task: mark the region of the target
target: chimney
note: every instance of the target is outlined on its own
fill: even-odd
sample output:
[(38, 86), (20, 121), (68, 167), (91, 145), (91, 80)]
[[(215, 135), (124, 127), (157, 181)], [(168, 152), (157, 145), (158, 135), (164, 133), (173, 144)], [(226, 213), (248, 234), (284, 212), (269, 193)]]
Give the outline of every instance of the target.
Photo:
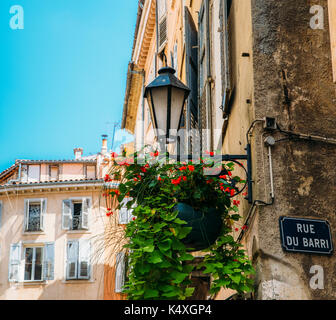
[(102, 145), (101, 154), (106, 155), (108, 152), (108, 148), (107, 143), (108, 135), (102, 135)]
[(74, 150), (75, 160), (80, 160), (83, 154), (83, 149), (81, 148), (75, 148)]

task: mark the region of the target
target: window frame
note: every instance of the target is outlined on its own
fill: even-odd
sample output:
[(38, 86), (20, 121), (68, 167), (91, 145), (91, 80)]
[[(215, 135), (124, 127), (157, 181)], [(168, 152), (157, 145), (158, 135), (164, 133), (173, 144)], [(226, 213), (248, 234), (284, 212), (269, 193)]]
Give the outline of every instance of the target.
[[(30, 244), (28, 245), (24, 245), (22, 249), (23, 255), (23, 282), (25, 283), (44, 282), (44, 256), (45, 252), (44, 251), (44, 247), (39, 244), (33, 245), (34, 244)], [(26, 253), (27, 249), (33, 249), (32, 268), (31, 274), (31, 278), (35, 277), (34, 276), (36, 264), (36, 249), (41, 249), (41, 280), (32, 279), (28, 280), (25, 279), (26, 263)]]
[[(62, 230), (66, 230), (70, 232), (88, 232), (90, 229), (90, 214), (92, 211), (92, 198), (90, 197), (78, 197), (74, 198), (64, 199), (62, 202)], [(73, 229), (74, 207), (75, 202), (76, 203), (81, 203), (82, 205), (80, 223), (80, 228), (78, 229)], [(69, 214), (65, 214), (65, 204), (66, 202), (70, 202), (70, 209), (71, 213)], [(68, 216), (69, 221), (69, 225), (67, 228), (65, 225), (65, 220), (66, 216)], [(86, 224), (83, 223), (84, 219), (86, 219)]]
[[(92, 281), (92, 272), (93, 268), (92, 263), (92, 242), (88, 239), (66, 240), (66, 251), (65, 249), (66, 254), (65, 259), (65, 282), (68, 283), (72, 281)], [(75, 259), (69, 259), (69, 248), (70, 244), (76, 244), (75, 251), (76, 251), (75, 255), (76, 255)], [(87, 271), (88, 269), (88, 276), (81, 276), (81, 262), (87, 262), (88, 266)], [(86, 245), (88, 245), (88, 253), (87, 260), (81, 260), (81, 250)], [(75, 263), (75, 276), (69, 276), (70, 269), (69, 266), (70, 263)]]
[[(45, 215), (47, 211), (47, 198), (37, 198), (35, 199), (24, 199), (24, 215), (23, 232), (26, 234), (31, 234), (44, 232), (44, 225)], [(40, 226), (39, 230), (32, 230), (34, 231), (29, 230), (29, 223), (30, 215), (29, 208), (30, 210), (30, 205), (36, 205), (39, 204), (40, 206)]]

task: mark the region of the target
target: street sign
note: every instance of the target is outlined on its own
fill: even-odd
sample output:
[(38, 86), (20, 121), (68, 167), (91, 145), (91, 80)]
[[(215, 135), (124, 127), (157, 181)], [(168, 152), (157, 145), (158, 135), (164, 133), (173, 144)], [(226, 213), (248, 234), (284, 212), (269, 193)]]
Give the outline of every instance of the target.
[(327, 221), (323, 220), (307, 219), (284, 217), (280, 217), (280, 231), (282, 246), (285, 251), (292, 252), (297, 252), (315, 254), (331, 255), (333, 252), (333, 245), (331, 236), (330, 225)]

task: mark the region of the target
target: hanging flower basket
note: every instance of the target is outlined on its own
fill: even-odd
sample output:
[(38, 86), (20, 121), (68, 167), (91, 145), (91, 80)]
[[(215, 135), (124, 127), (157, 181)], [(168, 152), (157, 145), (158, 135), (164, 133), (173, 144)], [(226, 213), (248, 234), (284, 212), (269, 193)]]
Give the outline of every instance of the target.
[[(191, 285), (190, 276), (194, 269), (202, 269), (203, 274), (208, 274), (212, 277), (211, 294), (217, 293), (221, 288), (233, 289), (240, 293), (250, 291), (252, 284), (249, 275), (253, 273), (252, 265), (232, 235), (234, 222), (240, 219), (238, 206), (240, 202), (231, 200), (238, 192), (237, 185), (247, 183), (233, 174), (234, 163), (214, 163), (212, 154), (207, 158), (201, 158), (196, 161), (188, 161), (184, 163), (169, 161), (157, 151), (140, 154), (135, 152), (133, 162), (123, 159), (115, 159), (111, 174), (117, 172), (121, 177), (118, 200), (120, 204), (126, 196), (134, 199), (127, 204), (128, 210), (135, 206), (133, 213), (134, 218), (127, 225), (124, 237), (129, 241), (125, 247), (128, 254), (128, 276), (124, 292), (130, 300), (185, 299), (193, 294), (194, 289)], [(194, 261), (195, 257), (189, 252), (207, 250), (202, 263), (195, 265)]]
[(221, 232), (223, 225), (221, 214), (218, 210), (211, 208), (207, 210), (203, 211), (195, 211), (192, 207), (184, 203), (180, 203), (174, 208), (179, 211), (178, 218), (187, 222), (186, 227), (191, 227), (192, 229), (190, 233), (182, 241), (190, 252), (197, 251), (205, 250), (215, 243)]

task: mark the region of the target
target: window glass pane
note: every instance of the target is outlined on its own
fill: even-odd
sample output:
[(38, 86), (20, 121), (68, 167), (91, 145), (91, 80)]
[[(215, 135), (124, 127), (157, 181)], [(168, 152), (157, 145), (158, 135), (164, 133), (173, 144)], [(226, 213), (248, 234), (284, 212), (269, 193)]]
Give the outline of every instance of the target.
[(30, 204), (29, 206), (28, 231), (40, 231), (40, 223), (41, 205), (39, 204)]
[(25, 265), (24, 280), (32, 280), (32, 274), (33, 256), (33, 248), (26, 248), (25, 253)]
[(74, 203), (74, 208), (73, 217), (73, 221), (72, 219), (73, 224), (72, 229), (75, 230), (79, 230), (81, 227), (81, 223), (80, 225), (81, 220), (82, 210), (82, 203)]
[(34, 276), (34, 280), (39, 281), (37, 280), (42, 280), (42, 248), (35, 248), (35, 261)]
[(80, 276), (83, 277), (87, 277), (88, 275), (88, 262), (81, 262), (80, 265)]

